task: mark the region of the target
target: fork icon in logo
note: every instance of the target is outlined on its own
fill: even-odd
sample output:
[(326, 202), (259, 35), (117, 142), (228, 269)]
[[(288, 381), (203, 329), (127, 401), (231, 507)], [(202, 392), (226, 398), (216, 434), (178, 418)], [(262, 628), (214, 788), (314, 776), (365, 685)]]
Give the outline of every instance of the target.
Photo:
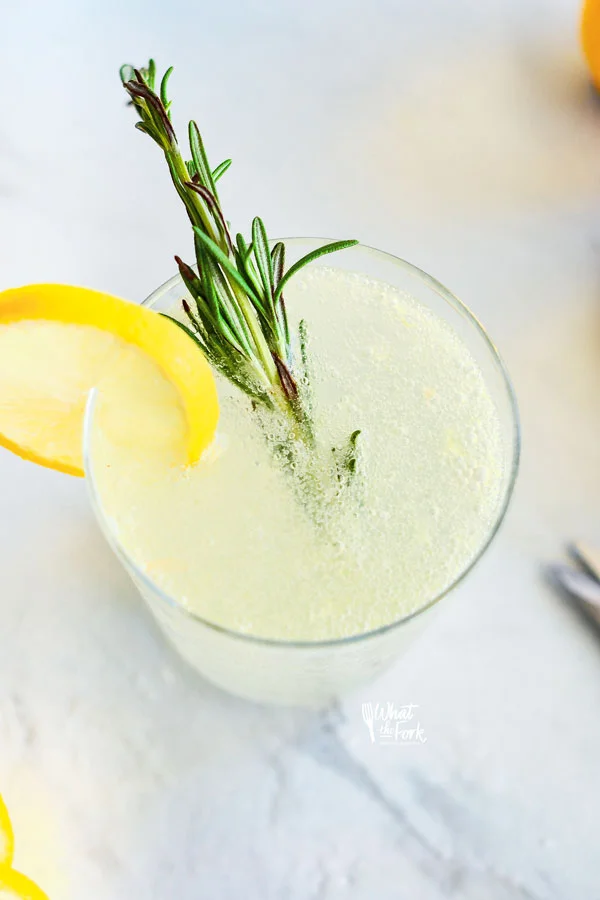
[(368, 702), (362, 704), (362, 716), (364, 721), (368, 728), (371, 740), (371, 743), (375, 743), (374, 724), (374, 716), (372, 703)]

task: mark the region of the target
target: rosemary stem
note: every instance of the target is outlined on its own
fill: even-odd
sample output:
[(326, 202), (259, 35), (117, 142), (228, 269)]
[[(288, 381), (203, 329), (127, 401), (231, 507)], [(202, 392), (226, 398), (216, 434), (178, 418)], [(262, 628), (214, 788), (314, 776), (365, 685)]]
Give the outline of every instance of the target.
[(165, 154), (175, 187), (189, 212), (192, 207), (198, 218), (196, 222), (190, 214), (193, 224), (199, 226), (217, 243), (226, 251), (220, 234), (215, 228), (202, 200), (198, 194), (185, 190), (185, 183), (191, 179), (186, 165), (177, 145), (172, 143), (170, 149)]
[(235, 295), (242, 312), (245, 321), (251, 333), (256, 349), (258, 355), (273, 386), (279, 383), (278, 372), (257, 316), (247, 297), (237, 285), (231, 283), (231, 287)]
[[(140, 119), (135, 126), (157, 143), (165, 157), (173, 183), (193, 227), (197, 271), (176, 256), (176, 262), (194, 304), (183, 301), (183, 307), (192, 328), (182, 325), (196, 340), (213, 366), (251, 398), (253, 407), (276, 417), (277, 427), (264, 430), (280, 458), (290, 461), (302, 484), (309, 484), (317, 500), (327, 495), (327, 483), (322, 483), (315, 423), (315, 410), (305, 322), (299, 323), (300, 359), (296, 360), (283, 292), (288, 282), (301, 268), (332, 252), (352, 246), (356, 241), (335, 241), (311, 251), (286, 269), (284, 242), (270, 244), (264, 224), (258, 215), (253, 221), (250, 242), (238, 233), (234, 247), (215, 184), (231, 163), (227, 159), (213, 170), (208, 159), (197, 123), (189, 122), (188, 133), (191, 161), (183, 158), (172, 122), (166, 86), (172, 69), (167, 70), (157, 89), (155, 64), (152, 59), (146, 68), (137, 69), (125, 64), (121, 69), (122, 82)], [(349, 437), (345, 451), (335, 451), (337, 481), (349, 481), (356, 468), (358, 430)]]

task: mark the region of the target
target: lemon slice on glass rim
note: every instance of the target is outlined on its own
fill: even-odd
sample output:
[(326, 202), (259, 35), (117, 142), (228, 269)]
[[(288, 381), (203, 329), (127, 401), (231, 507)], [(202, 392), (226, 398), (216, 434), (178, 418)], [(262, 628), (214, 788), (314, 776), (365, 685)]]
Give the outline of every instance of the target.
[(74, 475), (83, 476), (82, 433), (85, 406), (89, 392), (112, 366), (123, 349), (146, 356), (152, 377), (138, 380), (122, 399), (133, 407), (124, 411), (134, 416), (136, 405), (142, 409), (159, 381), (168, 382), (171, 390), (169, 402), (178, 405), (186, 424), (186, 457), (190, 464), (195, 463), (214, 437), (218, 419), (218, 403), (216, 387), (210, 366), (193, 340), (171, 320), (145, 307), (90, 289), (56, 284), (39, 284), (0, 292), (0, 444), (28, 460)]

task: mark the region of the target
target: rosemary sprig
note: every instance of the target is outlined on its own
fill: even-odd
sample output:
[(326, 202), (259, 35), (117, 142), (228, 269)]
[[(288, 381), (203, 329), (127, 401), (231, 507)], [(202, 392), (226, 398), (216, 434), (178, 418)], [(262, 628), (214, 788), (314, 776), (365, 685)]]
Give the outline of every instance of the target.
[[(167, 87), (173, 69), (169, 67), (158, 85), (155, 61), (151, 60), (147, 67), (139, 69), (126, 65), (120, 69), (121, 80), (140, 119), (135, 126), (153, 139), (163, 152), (174, 186), (184, 205), (193, 229), (196, 269), (175, 257), (181, 276), (193, 302), (182, 301), (188, 324), (182, 326), (197, 343), (213, 366), (250, 397), (254, 406), (278, 412), (289, 418), (295, 437), (309, 447), (315, 447), (315, 433), (307, 347), (306, 322), (301, 322), (299, 331), (300, 360), (296, 371), (292, 340), (283, 291), (291, 278), (303, 267), (324, 255), (355, 245), (355, 240), (336, 241), (312, 251), (286, 270), (286, 247), (280, 241), (271, 248), (263, 221), (258, 217), (253, 219), (250, 243), (239, 233), (232, 239), (228, 222), (221, 207), (216, 185), (232, 163), (229, 159), (211, 169), (197, 123), (189, 122), (188, 136), (191, 159), (186, 161), (182, 155), (171, 118)], [(335, 473), (340, 483), (349, 480), (356, 467), (356, 443), (359, 431), (350, 436), (345, 454), (336, 453)], [(287, 448), (285, 456), (293, 455), (293, 448)]]

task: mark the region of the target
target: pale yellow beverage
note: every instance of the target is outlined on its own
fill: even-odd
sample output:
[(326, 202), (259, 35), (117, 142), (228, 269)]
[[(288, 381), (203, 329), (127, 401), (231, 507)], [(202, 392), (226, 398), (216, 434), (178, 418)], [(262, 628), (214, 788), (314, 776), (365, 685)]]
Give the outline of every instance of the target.
[[(460, 576), (490, 538), (506, 495), (506, 443), (497, 406), (478, 362), (452, 325), (417, 298), (395, 286), (369, 276), (320, 265), (305, 269), (291, 281), (285, 297), (292, 322), (307, 321), (312, 370), (318, 454), (309, 479), (285, 468), (265, 438), (265, 426), (244, 395), (224, 379), (219, 379), (221, 416), (217, 439), (197, 467), (188, 470), (181, 455), (183, 419), (171, 402), (171, 387), (142, 355), (129, 349), (102, 384), (93, 420), (89, 449), (94, 486), (108, 532), (132, 565), (163, 595), (198, 618), (228, 631), (276, 641), (317, 642), (362, 635), (395, 622), (431, 602)], [(331, 450), (360, 428), (358, 473), (349, 490), (340, 493), (331, 465)], [(139, 386), (152, 384), (141, 405)]]

